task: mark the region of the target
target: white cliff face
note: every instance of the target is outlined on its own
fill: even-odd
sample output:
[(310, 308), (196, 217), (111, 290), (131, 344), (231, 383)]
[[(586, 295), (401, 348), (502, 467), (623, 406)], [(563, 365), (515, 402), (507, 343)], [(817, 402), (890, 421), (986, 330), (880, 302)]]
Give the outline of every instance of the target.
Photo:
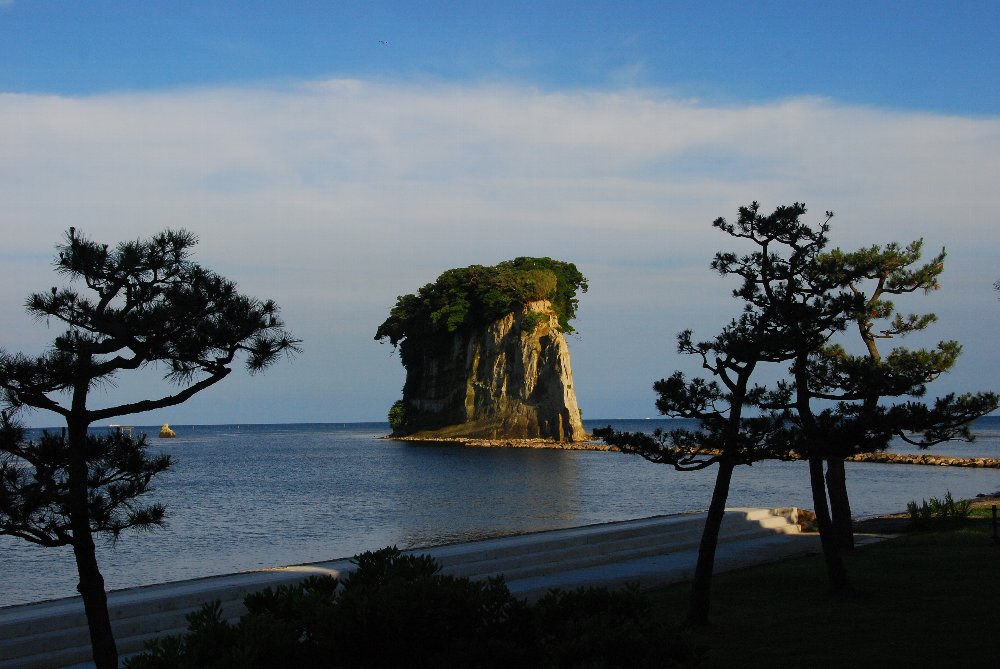
[(419, 369), (409, 368), (405, 394), (414, 420), (412, 431), (434, 430), (441, 436), (492, 438), (542, 438), (563, 441), (580, 441), (586, 438), (574, 390), (568, 346), (549, 302), (542, 300), (530, 303), (487, 327), (485, 331), (471, 334), (456, 333), (449, 350), (442, 352), (424, 352)]

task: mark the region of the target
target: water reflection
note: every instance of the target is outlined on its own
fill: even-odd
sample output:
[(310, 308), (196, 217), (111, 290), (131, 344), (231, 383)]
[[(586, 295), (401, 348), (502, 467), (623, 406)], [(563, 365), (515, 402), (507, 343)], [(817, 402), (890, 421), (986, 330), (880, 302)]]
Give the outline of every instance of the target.
[(428, 443), (398, 442), (397, 464), (401, 477), (398, 497), (400, 545), (419, 546), (468, 540), (550, 528), (554, 521), (561, 526), (576, 524), (580, 505), (579, 468), (576, 460), (565, 457), (564, 451), (496, 448), (470, 448), (448, 443)]

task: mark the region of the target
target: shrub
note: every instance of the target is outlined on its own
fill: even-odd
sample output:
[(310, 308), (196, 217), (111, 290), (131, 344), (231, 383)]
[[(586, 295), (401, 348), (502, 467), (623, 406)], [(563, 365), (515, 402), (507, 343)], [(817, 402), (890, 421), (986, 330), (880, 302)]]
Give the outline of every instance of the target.
[(533, 610), (534, 628), (539, 636), (538, 649), (543, 667), (574, 669), (580, 667), (624, 668), (663, 667), (683, 665), (693, 660), (695, 656), (690, 645), (676, 635), (665, 633), (666, 622), (656, 620), (650, 600), (639, 592), (637, 586), (630, 586), (624, 590), (612, 591), (605, 588), (583, 588), (572, 591), (551, 591), (536, 604)]
[(393, 667), (406, 666), (519, 666), (524, 660), (515, 632), (523, 621), (526, 605), (511, 595), (502, 578), (478, 581), (441, 574), (439, 565), (429, 556), (405, 555), (393, 547), (359, 555), (354, 561), (358, 569), (347, 578), (331, 620), (334, 645), (345, 666)]
[(246, 597), (247, 612), (235, 626), (223, 620), (220, 604), (214, 601), (188, 616), (189, 633), (150, 642), (145, 653), (125, 661), (126, 669), (250, 669), (281, 666), (302, 667), (526, 667), (671, 667), (696, 657), (687, 644), (677, 642), (651, 614), (651, 604), (634, 588), (615, 593), (602, 588), (550, 592), (533, 607), (512, 596), (502, 577), (478, 581), (441, 574), (439, 565), (429, 556), (405, 555), (394, 546), (354, 557), (355, 569), (341, 582), (331, 577), (313, 577), (297, 585), (268, 589)]
[(524, 332), (528, 334), (532, 334), (540, 323), (546, 318), (546, 315), (540, 312), (529, 312), (524, 315), (521, 322), (521, 326)]
[(407, 413), (407, 405), (405, 401), (401, 399), (396, 401), (389, 410), (388, 415), (388, 422), (394, 433), (402, 432), (406, 425)]
[(943, 499), (933, 498), (922, 500), (922, 504), (918, 506), (916, 502), (912, 501), (907, 504), (907, 510), (910, 517), (911, 525), (916, 529), (929, 529), (952, 526), (960, 523), (969, 516), (972, 500), (961, 500), (956, 502), (948, 490)]
[(320, 632), (332, 606), (338, 585), (336, 577), (309, 577), (296, 586), (281, 586), (274, 590), (270, 588), (248, 595), (244, 601), (248, 611), (235, 626), (223, 620), (219, 601), (211, 602), (187, 616), (188, 631), (187, 635), (166, 637), (147, 643), (147, 653), (125, 660), (126, 669), (230, 669), (285, 666), (304, 667), (337, 666), (325, 664), (323, 658), (329, 649), (322, 646)]

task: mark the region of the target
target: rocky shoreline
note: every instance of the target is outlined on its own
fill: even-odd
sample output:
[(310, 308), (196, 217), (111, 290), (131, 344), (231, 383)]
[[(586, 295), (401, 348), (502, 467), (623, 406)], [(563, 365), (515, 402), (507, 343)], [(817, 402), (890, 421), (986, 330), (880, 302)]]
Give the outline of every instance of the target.
[[(423, 443), (454, 443), (477, 448), (536, 448), (566, 450), (612, 451), (618, 449), (596, 441), (583, 441), (569, 442), (535, 438), (518, 438), (495, 439), (460, 437), (437, 437), (425, 435), (395, 436), (389, 435), (383, 439)], [(1000, 469), (1000, 458), (960, 458), (926, 453), (916, 454), (899, 454), (886, 452), (862, 454), (845, 458), (849, 461), (890, 464), (945, 466)]]
[(390, 440), (424, 443), (453, 443), (475, 448), (521, 448), (571, 450), (611, 451), (616, 449), (600, 442), (588, 441), (577, 441), (571, 442), (537, 438), (515, 438), (493, 439), (466, 437), (438, 437), (421, 435), (401, 436), (390, 436), (383, 437)]

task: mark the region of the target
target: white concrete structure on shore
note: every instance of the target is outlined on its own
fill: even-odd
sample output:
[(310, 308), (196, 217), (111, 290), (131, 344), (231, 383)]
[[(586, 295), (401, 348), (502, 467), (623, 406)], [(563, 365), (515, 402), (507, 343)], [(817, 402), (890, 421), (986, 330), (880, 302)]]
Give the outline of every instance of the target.
[[(566, 589), (589, 585), (618, 586), (635, 581), (647, 587), (688, 579), (693, 574), (705, 513), (688, 513), (564, 529), (419, 549), (407, 552), (432, 555), (441, 565), (444, 573), (479, 579), (503, 573), (514, 595), (532, 600), (552, 588)], [(209, 601), (220, 600), (225, 615), (234, 622), (243, 612), (242, 598), (249, 592), (296, 582), (312, 574), (344, 575), (353, 568), (348, 558), (332, 561), (133, 588), (109, 593), (109, 607), (120, 654), (124, 656), (140, 652), (147, 639), (185, 632), (187, 614)], [(17, 669), (91, 666), (88, 629), (79, 596), (27, 605), (0, 608), (0, 669)], [(817, 535), (799, 533), (797, 509), (728, 509), (722, 528), (715, 561), (718, 571), (819, 551)]]

